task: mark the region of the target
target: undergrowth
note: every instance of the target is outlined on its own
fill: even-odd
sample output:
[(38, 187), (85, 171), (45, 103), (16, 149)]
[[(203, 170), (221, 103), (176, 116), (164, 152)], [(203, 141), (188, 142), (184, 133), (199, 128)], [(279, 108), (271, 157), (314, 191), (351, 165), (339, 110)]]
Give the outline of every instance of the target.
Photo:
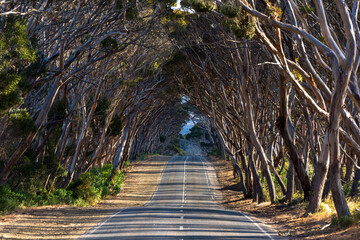
[(92, 205), (110, 195), (116, 195), (121, 190), (124, 180), (124, 173), (119, 171), (111, 181), (106, 181), (111, 172), (112, 166), (111, 164), (107, 164), (102, 167), (92, 169), (86, 173), (82, 174), (79, 178), (74, 181), (66, 188), (60, 188), (53, 191), (37, 191), (36, 193), (32, 193), (25, 191), (20, 191), (15, 189), (11, 189), (10, 186), (5, 184), (0, 187), (0, 213), (6, 213), (21, 208), (33, 206), (39, 206), (59, 204), (69, 204), (73, 206), (87, 206)]

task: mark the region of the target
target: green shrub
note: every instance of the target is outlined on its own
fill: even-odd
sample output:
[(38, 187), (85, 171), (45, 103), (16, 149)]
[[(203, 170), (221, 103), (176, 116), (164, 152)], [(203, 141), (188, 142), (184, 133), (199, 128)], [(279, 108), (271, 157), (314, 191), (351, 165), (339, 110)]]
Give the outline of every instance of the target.
[(208, 156), (212, 156), (219, 157), (219, 158), (223, 156), (220, 150), (216, 148), (214, 149), (207, 154)]
[(19, 206), (20, 202), (19, 202), (18, 198), (15, 193), (13, 193), (8, 185), (5, 184), (0, 187), (0, 212), (4, 212), (11, 211), (15, 209)]
[(106, 97), (101, 97), (103, 98), (100, 98), (95, 109), (94, 116), (98, 116), (105, 117), (110, 107), (111, 103)]
[(230, 18), (234, 18), (240, 14), (241, 8), (237, 6), (235, 6), (231, 4), (226, 4), (222, 6), (220, 10), (221, 13)]
[(49, 120), (54, 121), (62, 120), (62, 119), (66, 117), (66, 113), (67, 103), (63, 100), (65, 99), (55, 100), (49, 112), (48, 116)]
[(99, 201), (105, 197), (109, 195), (117, 194), (120, 190), (124, 181), (124, 174), (121, 172), (115, 173), (115, 175), (110, 182), (107, 179), (111, 172), (112, 168), (112, 164), (107, 164), (100, 168), (96, 168), (92, 169), (86, 173), (81, 175), (78, 179), (74, 181), (68, 186), (67, 190), (72, 192), (72, 199), (78, 199), (80, 198), (91, 205)]
[(115, 50), (118, 46), (118, 44), (116, 40), (116, 39), (113, 38), (109, 36), (107, 37), (103, 40), (102, 40), (100, 44), (102, 48), (103, 48), (107, 51)]
[(351, 226), (355, 223), (355, 219), (351, 216), (342, 216), (341, 219), (341, 223), (342, 227), (343, 227), (347, 228)]
[(13, 131), (17, 134), (22, 136), (27, 135), (32, 132), (36, 131), (36, 126), (34, 121), (29, 114), (26, 109), (19, 109), (11, 113), (10, 118), (11, 124), (12, 122), (12, 127)]
[(212, 1), (204, 0), (190, 0), (190, 4), (195, 11), (203, 13), (212, 11), (214, 9), (214, 5)]
[(195, 125), (195, 126), (190, 129), (190, 133), (187, 134), (186, 137), (187, 140), (194, 138), (201, 138), (203, 133), (203, 130), (199, 127)]
[(109, 132), (110, 136), (117, 136), (121, 134), (122, 132), (122, 124), (121, 117), (117, 114), (114, 116), (113, 117), (109, 126)]
[(360, 211), (355, 211), (353, 215), (353, 216), (356, 221), (360, 221)]
[(21, 96), (21, 90), (19, 85), (24, 83), (21, 73), (25, 69), (33, 62), (36, 60), (36, 52), (28, 39), (26, 32), (27, 23), (21, 19), (21, 17), (11, 14), (2, 18), (2, 30), (0, 33), (0, 59), (1, 57), (0, 66), (0, 113), (4, 113), (9, 109), (20, 103), (22, 99)]
[(80, 176), (80, 178), (74, 181), (65, 189), (58, 189), (53, 192), (42, 190), (43, 185), (32, 182), (27, 184), (28, 191), (12, 190), (9, 186), (5, 184), (0, 187), (0, 212), (7, 212), (12, 211), (20, 207), (35, 206), (62, 204), (71, 204), (79, 207), (92, 205), (109, 195), (115, 195), (121, 191), (124, 180), (124, 173), (120, 172), (116, 173), (114, 177), (110, 181), (106, 181), (111, 172), (112, 168), (112, 164), (108, 164), (103, 167), (95, 168)]
[(332, 214), (331, 217), (331, 224), (334, 225), (339, 225), (339, 220), (336, 214)]

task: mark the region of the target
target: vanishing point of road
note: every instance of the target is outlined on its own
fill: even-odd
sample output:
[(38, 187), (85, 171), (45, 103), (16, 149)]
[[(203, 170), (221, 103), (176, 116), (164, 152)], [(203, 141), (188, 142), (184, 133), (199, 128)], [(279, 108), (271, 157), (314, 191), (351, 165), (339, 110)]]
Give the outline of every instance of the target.
[(104, 240), (123, 239), (136, 239), (141, 240), (156, 239), (222, 239), (279, 239), (276, 233), (270, 228), (240, 212), (225, 210), (216, 204), (216, 198), (213, 183), (216, 177), (213, 169), (204, 157), (197, 156), (176, 156), (167, 162), (164, 168), (160, 182), (150, 201), (145, 206), (128, 208), (123, 209), (109, 217), (92, 229), (86, 234), (82, 236), (81, 240), (89, 240), (100, 239)]

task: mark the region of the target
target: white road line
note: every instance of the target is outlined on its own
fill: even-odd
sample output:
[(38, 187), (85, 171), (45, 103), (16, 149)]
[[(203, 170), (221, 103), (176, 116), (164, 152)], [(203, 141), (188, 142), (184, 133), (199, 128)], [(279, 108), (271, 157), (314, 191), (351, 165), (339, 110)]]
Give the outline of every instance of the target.
[(163, 179), (163, 176), (169, 163), (173, 158), (174, 160), (174, 156), (172, 159), (168, 160), (164, 167), (162, 172), (160, 178), (159, 182), (151, 198), (144, 206), (146, 206), (152, 202), (157, 192), (162, 179)]
[(136, 207), (130, 207), (128, 208), (124, 208), (105, 219), (104, 221), (100, 223), (94, 228), (89, 231), (80, 237), (80, 239), (87, 237), (87, 236), (92, 234), (102, 226), (108, 221), (115, 216), (126, 210), (131, 209)]
[(244, 213), (240, 212), (241, 214), (247, 218), (258, 227), (259, 230), (263, 232), (266, 236), (273, 240), (272, 236), (267, 233), (264, 229), (255, 222), (254, 221), (252, 218)]
[[(242, 214), (244, 216), (257, 226), (258, 229), (262, 232), (268, 237), (273, 240), (272, 236), (265, 231), (261, 226), (254, 221), (251, 217), (244, 213), (239, 211), (235, 211), (222, 209), (223, 211), (236, 212)], [(199, 157), (202, 163), (205, 173), (207, 181), (209, 188), (210, 189), (211, 189), (210, 187), (208, 175), (207, 171), (204, 166), (204, 163), (201, 157)], [(212, 192), (212, 196), (213, 198), (213, 194)]]
[(184, 162), (184, 166), (183, 171), (184, 169), (183, 180), (183, 189), (182, 198), (182, 202), (185, 203), (185, 194), (186, 196), (185, 192), (185, 188), (186, 176), (186, 162), (188, 158), (189, 157), (186, 157)]

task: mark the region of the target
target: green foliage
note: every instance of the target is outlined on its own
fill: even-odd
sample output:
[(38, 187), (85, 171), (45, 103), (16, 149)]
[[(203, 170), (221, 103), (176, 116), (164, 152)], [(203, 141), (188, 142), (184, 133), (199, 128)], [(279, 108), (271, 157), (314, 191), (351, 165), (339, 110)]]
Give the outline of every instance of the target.
[(242, 39), (252, 39), (255, 35), (255, 20), (250, 15), (246, 14), (238, 18), (225, 20), (224, 25), (234, 33), (237, 38)]
[(101, 47), (107, 51), (112, 51), (116, 49), (117, 49), (118, 45), (117, 41), (115, 41), (117, 40), (109, 36), (107, 37), (103, 40), (100, 43)]
[(200, 142), (200, 146), (203, 148), (209, 148), (213, 147), (213, 144), (211, 143)]
[(221, 152), (218, 148), (214, 148), (212, 151), (208, 152), (208, 154), (206, 155), (210, 156), (214, 156), (219, 158), (223, 156)]
[(16, 134), (21, 136), (25, 136), (32, 132), (36, 131), (36, 126), (34, 121), (29, 114), (26, 109), (19, 109), (13, 112), (12, 112), (10, 116), (10, 120), (12, 124), (12, 129), (15, 133)]
[(15, 210), (19, 205), (20, 204), (19, 200), (19, 196), (17, 196), (17, 194), (11, 191), (10, 187), (8, 185), (4, 184), (5, 185), (0, 186), (0, 212), (9, 211)]
[(341, 217), (341, 223), (342, 227), (343, 227), (347, 228), (351, 226), (355, 223), (355, 219), (351, 216), (345, 216), (347, 215)]
[(109, 135), (112, 136), (117, 136), (121, 134), (122, 132), (122, 126), (121, 115), (120, 117), (117, 113), (115, 116), (114, 115), (109, 126)]
[(33, 62), (36, 58), (36, 51), (31, 46), (27, 36), (26, 31), (27, 23), (21, 20), (20, 16), (10, 15), (5, 18), (5, 26), (0, 36), (0, 54), (4, 60), (0, 65), (0, 71), (3, 71), (5, 67), (10, 67), (13, 59), (17, 59), (21, 61), (29, 62)]
[(21, 76), (21, 71), (35, 61), (36, 57), (35, 50), (28, 39), (26, 32), (26, 22), (22, 21), (20, 16), (10, 15), (5, 17), (4, 26), (0, 35), (0, 59), (1, 57), (0, 66), (0, 114), (6, 111), (10, 108), (20, 103), (21, 103), (21, 87), (27, 86)]
[(103, 97), (99, 99), (94, 113), (94, 117), (101, 117), (99, 118), (103, 121), (105, 121), (106, 116), (109, 109), (111, 105), (111, 102), (105, 97)]
[(187, 134), (186, 137), (187, 140), (194, 138), (201, 138), (203, 133), (203, 130), (199, 127), (195, 125), (195, 126), (190, 129), (190, 133)]
[(181, 156), (185, 156), (183, 155), (185, 154), (183, 149), (181, 148), (180, 143), (180, 139), (177, 137), (172, 139), (167, 147), (170, 150), (176, 152)]
[[(16, 105), (20, 103), (22, 99), (20, 95), (20, 91), (17, 86), (19, 78), (14, 78), (14, 80), (11, 84), (16, 86), (14, 90), (13, 91), (9, 91), (4, 89), (1, 89), (1, 85), (0, 88), (0, 113), (1, 113)], [(0, 82), (5, 82), (8, 80), (5, 80), (4, 76), (8, 77), (12, 77), (10, 74), (6, 75), (1, 74), (0, 77)], [(2, 90), (6, 90), (3, 92), (2, 91)]]
[(116, 173), (113, 179), (108, 182), (106, 181), (112, 169), (112, 164), (108, 164), (101, 168), (95, 168), (86, 173), (81, 175), (80, 178), (74, 181), (65, 189), (57, 189), (52, 192), (43, 190), (41, 184), (31, 191), (25, 191), (17, 189), (11, 189), (9, 185), (5, 184), (0, 187), (0, 212), (7, 212), (12, 211), (20, 207), (49, 205), (58, 204), (71, 204), (75, 206), (86, 206), (91, 205), (99, 201), (109, 195), (115, 195), (121, 190), (124, 180), (124, 173), (120, 172)]
[(138, 12), (137, 8), (133, 7), (129, 7), (126, 11), (126, 15), (125, 15), (127, 20), (131, 20), (136, 19), (139, 17), (139, 10)]
[(68, 186), (67, 190), (72, 192), (72, 201), (77, 205), (84, 201), (86, 203), (91, 205), (97, 202), (107, 196), (117, 194), (121, 189), (124, 179), (124, 173), (120, 172), (116, 173), (111, 181), (106, 181), (111, 172), (112, 168), (112, 164), (107, 164), (100, 168), (96, 168), (92, 169), (86, 173), (81, 175), (78, 179), (74, 181)]
[(67, 104), (64, 99), (59, 99), (61, 100), (56, 100), (53, 104), (48, 114), (48, 116), (49, 120), (54, 121), (58, 121), (64, 119), (66, 116), (66, 112)]
[(213, 10), (215, 5), (214, 4), (212, 1), (204, 0), (190, 0), (190, 4), (193, 9), (197, 12), (203, 13), (212, 11)]
[(280, 19), (283, 13), (280, 7), (277, 6), (272, 3), (271, 2), (266, 0), (266, 2), (267, 10), (269, 14), (273, 19), (278, 20)]
[(349, 181), (345, 182), (342, 186), (344, 193), (346, 196), (349, 196), (352, 188), (352, 181)]
[(331, 217), (331, 224), (334, 225), (339, 225), (339, 220), (336, 214), (332, 214)]
[(301, 5), (299, 8), (300, 12), (304, 14), (310, 14), (315, 12), (314, 8), (312, 6), (308, 5)]
[(233, 32), (237, 38), (242, 39), (251, 39), (254, 37), (256, 28), (256, 23), (255, 18), (250, 15), (241, 9), (241, 7), (233, 5), (234, 4), (225, 4), (225, 5), (221, 7), (220, 12), (229, 18), (223, 22), (223, 25)]
[(234, 18), (238, 16), (239, 15), (241, 11), (241, 7), (235, 6), (231, 4), (228, 4), (228, 3), (224, 5), (220, 8), (220, 12), (226, 16), (230, 18)]

